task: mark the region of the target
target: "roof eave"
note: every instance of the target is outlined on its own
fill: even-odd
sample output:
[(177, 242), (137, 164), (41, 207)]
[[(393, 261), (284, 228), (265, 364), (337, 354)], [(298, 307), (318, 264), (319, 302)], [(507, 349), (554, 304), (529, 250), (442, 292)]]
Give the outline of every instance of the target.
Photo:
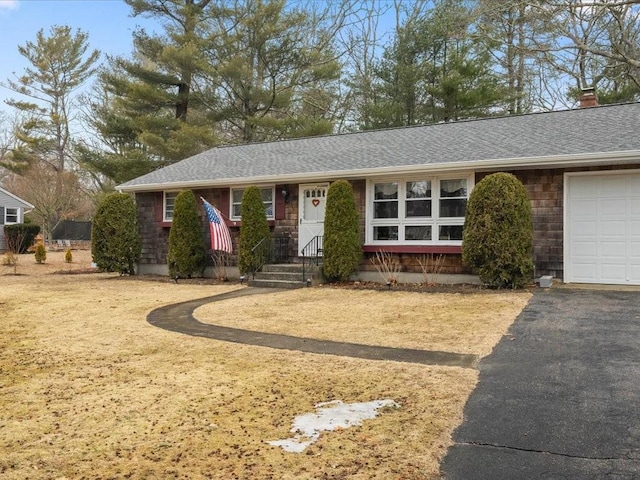
[(3, 188), (0, 188), (0, 192), (1, 191), (7, 195), (23, 204), (25, 208), (31, 209), (36, 208), (31, 204), (23, 199), (12, 193), (8, 191)]
[(116, 187), (118, 191), (130, 193), (169, 190), (224, 187), (256, 184), (309, 182), (339, 178), (364, 178), (398, 174), (408, 175), (428, 172), (430, 173), (466, 171), (481, 171), (503, 169), (507, 170), (524, 169), (560, 168), (605, 165), (631, 163), (640, 161), (640, 149), (630, 151), (602, 152), (586, 154), (560, 155), (539, 157), (493, 159), (485, 160), (383, 167), (363, 169), (312, 172), (280, 175), (267, 175), (261, 176), (175, 182), (152, 183), (135, 185), (123, 185)]

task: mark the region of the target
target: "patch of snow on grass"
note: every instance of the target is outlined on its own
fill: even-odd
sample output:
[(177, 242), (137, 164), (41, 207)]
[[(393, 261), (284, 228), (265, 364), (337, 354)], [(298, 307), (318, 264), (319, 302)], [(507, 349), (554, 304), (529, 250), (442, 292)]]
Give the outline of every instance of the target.
[(294, 437), (282, 440), (268, 441), (269, 445), (278, 446), (289, 452), (299, 453), (318, 440), (322, 431), (331, 431), (361, 425), (364, 420), (375, 418), (378, 414), (379, 409), (385, 407), (400, 407), (395, 401), (389, 399), (366, 402), (346, 404), (340, 400), (319, 403), (315, 405), (316, 412), (300, 415), (295, 417), (290, 431), (296, 435)]

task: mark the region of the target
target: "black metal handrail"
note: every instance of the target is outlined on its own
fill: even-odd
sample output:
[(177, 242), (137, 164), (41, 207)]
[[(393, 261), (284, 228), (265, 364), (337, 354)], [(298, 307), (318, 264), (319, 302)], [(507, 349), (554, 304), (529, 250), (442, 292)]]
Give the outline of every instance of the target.
[(277, 236), (272, 238), (271, 247), (271, 260), (275, 263), (290, 263), (291, 259), (290, 249), (291, 237), (289, 236)]
[(275, 237), (265, 236), (251, 249), (252, 267), (249, 273), (255, 279), (255, 273), (261, 270), (266, 264), (274, 262), (276, 263), (289, 262), (290, 258), (289, 252), (290, 240), (290, 236), (279, 236)]
[(311, 267), (311, 262), (313, 261), (317, 267), (319, 263), (319, 259), (323, 256), (323, 235), (317, 235), (310, 240), (301, 250), (302, 262), (302, 277), (303, 282), (308, 282), (308, 279), (306, 277), (306, 259), (309, 258), (309, 267)]
[(251, 250), (251, 268), (249, 273), (255, 278), (255, 273), (260, 270), (268, 262), (269, 252), (269, 243), (270, 236), (264, 236)]

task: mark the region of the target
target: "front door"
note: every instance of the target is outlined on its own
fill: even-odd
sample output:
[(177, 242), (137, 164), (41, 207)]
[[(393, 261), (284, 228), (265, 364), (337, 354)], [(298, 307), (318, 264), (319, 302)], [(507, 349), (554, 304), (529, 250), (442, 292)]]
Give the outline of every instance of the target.
[[(308, 184), (299, 186), (299, 232), (298, 253), (302, 256), (303, 254), (302, 250), (317, 236), (322, 236), (324, 231), (324, 220), (326, 204), (326, 198), (329, 185), (327, 182), (320, 184)], [(306, 251), (304, 254), (308, 256), (316, 255), (317, 251)]]

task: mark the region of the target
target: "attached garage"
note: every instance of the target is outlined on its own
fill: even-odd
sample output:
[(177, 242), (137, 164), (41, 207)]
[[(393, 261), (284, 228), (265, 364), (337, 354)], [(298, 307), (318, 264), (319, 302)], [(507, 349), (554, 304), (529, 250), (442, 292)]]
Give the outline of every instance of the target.
[(565, 173), (564, 251), (565, 282), (628, 285), (640, 285), (640, 171), (636, 170), (623, 171), (576, 173)]
[(292, 263), (304, 262), (303, 247), (312, 239), (322, 239), (322, 211), (316, 197), (338, 178), (351, 181), (359, 213), (363, 255), (359, 274), (376, 276), (370, 259), (381, 252), (391, 254), (401, 263), (400, 282), (424, 282), (422, 259), (441, 256), (444, 263), (441, 272), (450, 281), (470, 281), (471, 269), (462, 262), (463, 209), (474, 185), (493, 172), (511, 172), (525, 185), (531, 201), (533, 220), (533, 258), (536, 277), (549, 276), (560, 281), (640, 285), (640, 102), (594, 107), (592, 91), (580, 103), (583, 108), (334, 135), (309, 137), (214, 148), (119, 185), (118, 190), (135, 194), (143, 248), (138, 273), (168, 273), (166, 261), (171, 223), (166, 199), (182, 189), (191, 189), (221, 210), (237, 247), (241, 220), (235, 198), (247, 185), (256, 185), (270, 197), (265, 204), (273, 237), (286, 239), (287, 255)]

